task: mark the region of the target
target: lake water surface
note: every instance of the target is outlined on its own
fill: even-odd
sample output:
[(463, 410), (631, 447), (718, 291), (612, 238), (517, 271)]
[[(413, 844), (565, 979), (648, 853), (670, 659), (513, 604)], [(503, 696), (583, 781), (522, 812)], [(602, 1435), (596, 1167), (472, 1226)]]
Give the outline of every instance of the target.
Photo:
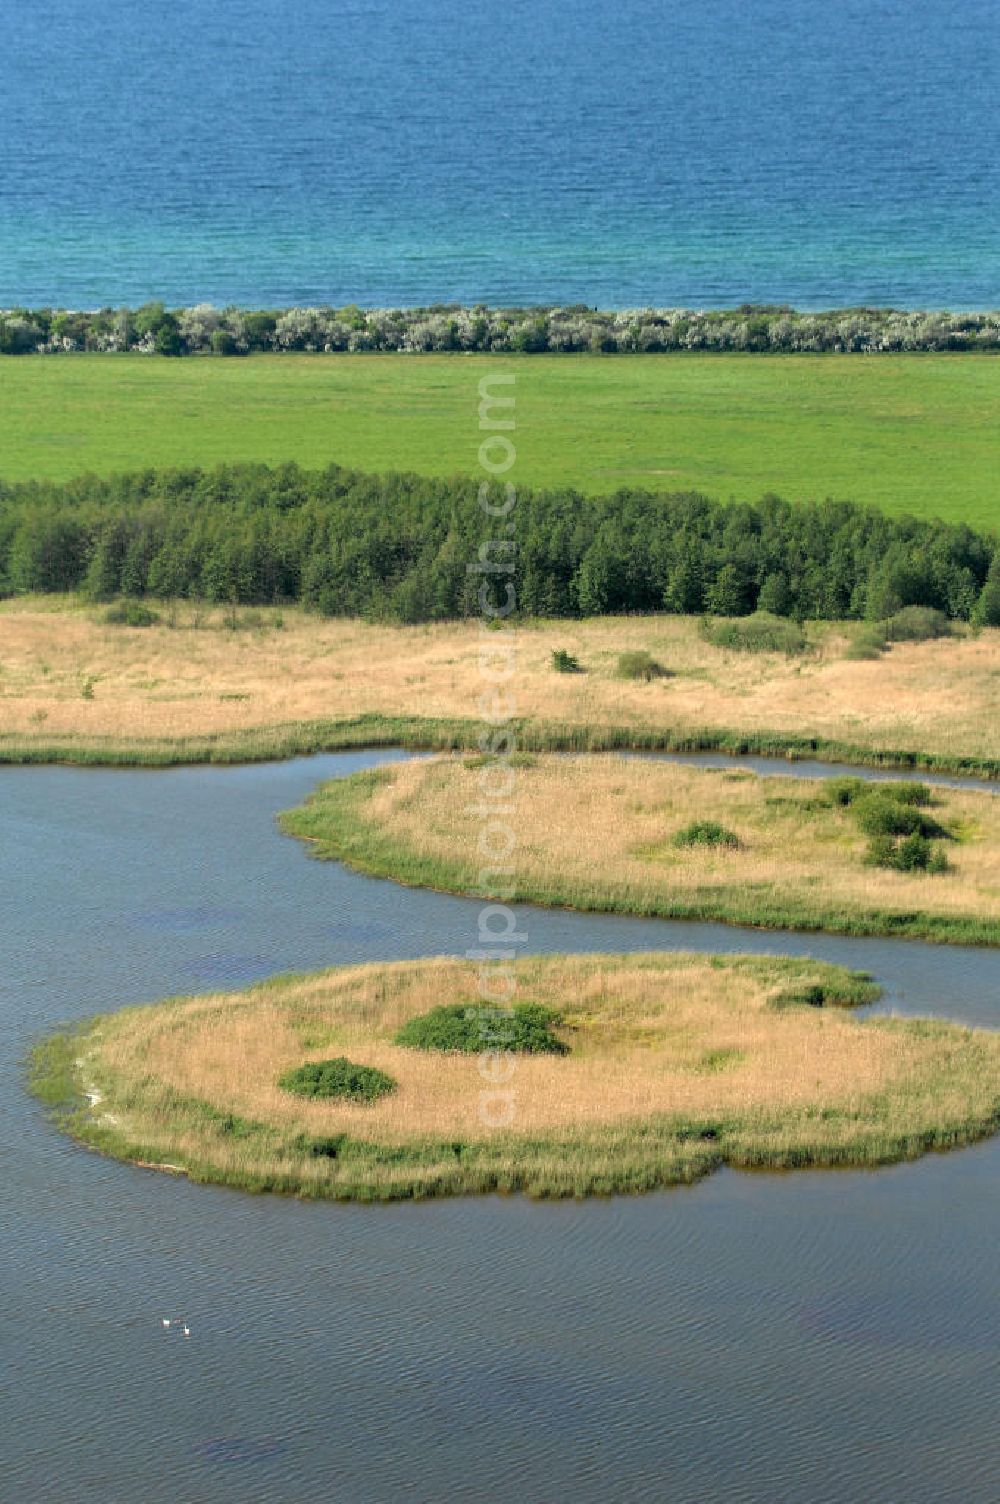
[[(555, 1204), (496, 1198), (381, 1207), (309, 1204), (198, 1186), (96, 1157), (55, 1132), (23, 1090), (23, 1061), (32, 1042), (62, 1020), (167, 994), (236, 986), (278, 970), (463, 951), (474, 943), (477, 903), (398, 887), (312, 860), (273, 827), (274, 812), (298, 802), (319, 779), (385, 760), (384, 753), (339, 755), (274, 765), (133, 772), (33, 768), (0, 770), (2, 938), (0, 1078), (5, 1265), (2, 1317), (9, 1365), (1, 1398), (6, 1497), (24, 1504), (188, 1504), (490, 1500), (665, 1501), (675, 1504), (992, 1504), (1000, 1494), (1000, 1290), (1000, 1142), (875, 1173), (719, 1174), (692, 1188), (642, 1198)], [(812, 954), (874, 971), (889, 990), (884, 1006), (995, 1025), (1000, 1001), (1000, 952), (818, 936), (795, 936), (524, 909), (532, 951), (692, 948)], [(163, 1314), (187, 1318), (191, 1340), (161, 1328)]]
[(5, 83), (0, 95), (0, 305), (228, 301), (268, 306), (297, 302), (408, 304), (445, 299), (585, 303), (616, 307), (786, 300), (811, 308), (876, 302), (908, 306), (995, 307), (1000, 299), (1000, 156), (996, 108), (1000, 47), (996, 0), (507, 0), (504, 6), (442, 0), (4, 0)]

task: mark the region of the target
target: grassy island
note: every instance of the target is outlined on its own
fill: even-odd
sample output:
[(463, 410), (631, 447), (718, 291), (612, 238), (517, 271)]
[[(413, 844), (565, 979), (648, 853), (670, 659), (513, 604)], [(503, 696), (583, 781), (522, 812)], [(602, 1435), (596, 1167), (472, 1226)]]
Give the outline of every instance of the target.
[[(1000, 1035), (941, 1023), (851, 1016), (851, 1008), (873, 1000), (879, 990), (864, 976), (810, 960), (665, 954), (525, 958), (517, 965), (518, 997), (541, 1010), (561, 1048), (506, 1055), (503, 1082), (466, 1048), (409, 1047), (398, 1040), (413, 1020), (474, 1001), (477, 977), (471, 963), (452, 959), (361, 966), (268, 982), (235, 994), (173, 1000), (105, 1015), (40, 1046), (34, 1057), (33, 1086), (73, 1135), (96, 1149), (140, 1164), (250, 1190), (363, 1200), (512, 1190), (550, 1196), (637, 1191), (692, 1181), (723, 1165), (747, 1169), (878, 1165), (972, 1142), (1000, 1126)], [(281, 1087), (289, 1072), (319, 1061), (378, 1073), (395, 1084), (385, 1094), (302, 1096)], [(490, 1101), (499, 1092), (511, 1105), (498, 1128)]]
[(509, 876), (477, 856), (473, 811), (483, 807), (483, 758), (452, 756), (371, 771), (323, 785), (299, 808), (281, 817), (285, 831), (313, 843), (313, 850), (369, 873), (442, 890), (609, 912), (866, 935), (900, 935), (953, 943), (1000, 944), (1000, 800), (988, 793), (883, 784), (881, 792), (848, 779), (821, 783), (604, 755), (521, 758), (506, 819), (518, 842)]
[[(143, 627), (106, 619), (115, 611), (56, 596), (0, 603), (0, 762), (61, 761), (143, 765), (267, 759), (352, 746), (476, 747), (483, 728), (479, 714), (481, 629), (475, 621), (413, 626), (372, 625), (353, 619), (324, 619), (295, 608), (234, 610), (191, 603), (151, 602), (158, 619)], [(805, 652), (741, 652), (707, 641), (693, 617), (645, 616), (521, 622), (517, 629), (517, 726), (520, 745), (538, 749), (711, 749), (966, 771), (1000, 778), (1000, 630), (895, 644), (869, 662), (848, 657), (860, 624), (809, 623)], [(656, 678), (623, 678), (619, 661), (644, 652), (666, 671)], [(560, 651), (578, 662), (581, 672), (558, 672), (552, 660)]]

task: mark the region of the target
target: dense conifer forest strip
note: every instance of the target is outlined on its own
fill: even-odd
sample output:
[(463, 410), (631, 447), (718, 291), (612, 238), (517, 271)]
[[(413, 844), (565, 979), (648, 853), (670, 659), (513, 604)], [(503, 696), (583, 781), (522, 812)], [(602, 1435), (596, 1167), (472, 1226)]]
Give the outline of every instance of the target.
[(598, 498), (566, 489), (517, 493), (512, 536), (480, 507), (479, 484), (470, 478), (434, 479), (401, 474), (369, 475), (334, 467), (315, 472), (290, 465), (156, 471), (55, 483), (0, 484), (0, 590), (5, 594), (81, 591), (94, 600), (148, 596), (251, 604), (299, 602), (322, 613), (418, 623), (481, 614), (484, 583), (492, 599), (507, 601), (506, 583), (514, 584), (518, 611), (539, 617), (659, 611), (740, 616), (759, 610), (802, 619), (882, 619), (911, 604), (932, 607), (955, 619), (1000, 626), (1000, 547), (995, 537), (956, 524), (896, 517), (846, 502), (795, 505), (772, 495), (751, 503), (714, 501), (696, 493), (662, 494), (626, 490)]
[(21, 307), (0, 310), (0, 354), (136, 351), (171, 356), (198, 354), (237, 356), (257, 352), (425, 351), (646, 353), (697, 351), (765, 353), (872, 353), (1000, 350), (1000, 312), (954, 312), (861, 307), (804, 313), (785, 305), (746, 304), (731, 310), (648, 308), (604, 312), (587, 306), (495, 308), (439, 304), (407, 309), (362, 309), (354, 305), (255, 310), (200, 304), (174, 310), (152, 301), (136, 309), (108, 307), (92, 311)]

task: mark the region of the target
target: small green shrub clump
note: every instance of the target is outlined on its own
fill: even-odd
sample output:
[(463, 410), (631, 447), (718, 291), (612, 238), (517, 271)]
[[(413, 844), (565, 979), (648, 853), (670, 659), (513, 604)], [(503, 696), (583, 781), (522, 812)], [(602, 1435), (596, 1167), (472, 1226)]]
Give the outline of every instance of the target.
[(919, 782), (907, 780), (875, 782), (857, 777), (845, 776), (830, 779), (826, 785), (826, 794), (832, 804), (843, 806), (851, 806), (861, 801), (875, 798), (888, 800), (903, 806), (926, 807), (932, 803), (933, 795), (929, 786)]
[(855, 634), (849, 643), (845, 653), (846, 658), (853, 661), (869, 661), (881, 658), (888, 647), (888, 642), (883, 629), (875, 625), (864, 627)]
[(925, 803), (920, 794), (907, 798), (909, 791), (923, 786), (901, 785), (897, 794), (890, 794), (885, 786), (877, 792), (868, 793), (853, 804), (853, 812), (859, 827), (864, 833), (873, 836), (879, 835), (904, 836), (919, 834), (929, 839), (946, 836), (948, 832), (932, 817), (922, 812), (918, 804)]
[(870, 786), (863, 779), (855, 777), (837, 777), (829, 779), (825, 787), (825, 793), (830, 802), (835, 805), (845, 807), (852, 805)]
[(535, 1003), (521, 1003), (507, 1009), (477, 1003), (443, 1005), (408, 1021), (396, 1036), (395, 1043), (407, 1047), (448, 1052), (478, 1053), (485, 1050), (498, 1049), (519, 1053), (567, 1054), (569, 1047), (552, 1032), (552, 1027), (560, 1021), (556, 1011)]
[(870, 842), (866, 858), (869, 865), (905, 872), (925, 871), (931, 874), (940, 874), (949, 871), (949, 864), (943, 850), (918, 831), (914, 831), (901, 840), (895, 840), (889, 835), (875, 835)]
[(889, 797), (903, 804), (919, 807), (928, 807), (933, 801), (932, 789), (928, 785), (915, 781), (888, 781), (881, 785), (881, 791), (888, 793)]
[(853, 812), (860, 831), (870, 836), (894, 836), (911, 835), (915, 833), (926, 834), (924, 828), (925, 818), (920, 811), (912, 806), (879, 793), (869, 793), (854, 803)]
[(356, 1102), (372, 1102), (394, 1090), (397, 1084), (392, 1077), (379, 1069), (352, 1062), (345, 1057), (338, 1057), (324, 1061), (308, 1063), (285, 1073), (279, 1078), (279, 1086), (284, 1090), (310, 1098), (338, 1098)]
[(914, 781), (885, 782), (876, 784), (859, 778), (845, 777), (830, 780), (826, 790), (827, 797), (834, 805), (849, 808), (860, 830), (870, 838), (865, 858), (867, 864), (899, 871), (926, 871), (934, 874), (949, 871), (949, 864), (942, 849), (931, 844), (935, 838), (948, 838), (949, 832), (923, 810), (932, 803), (932, 791), (927, 785)]
[(567, 674), (578, 674), (584, 672), (579, 659), (565, 649), (554, 649), (551, 654), (551, 662), (553, 670), (558, 673)]
[(859, 629), (848, 645), (845, 656), (852, 660), (870, 660), (880, 658), (893, 642), (922, 642), (950, 635), (952, 630), (950, 621), (941, 611), (925, 606), (908, 606), (879, 622), (868, 623)]
[(951, 624), (943, 612), (927, 606), (907, 606), (886, 619), (882, 625), (886, 639), (891, 642), (914, 642), (925, 641), (951, 635)]
[(737, 835), (717, 822), (709, 820), (693, 822), (676, 833), (673, 838), (673, 844), (678, 847), (706, 846), (715, 848), (734, 849), (739, 848), (741, 843)]
[(648, 682), (654, 679), (665, 677), (668, 672), (645, 650), (636, 650), (620, 653), (617, 663), (617, 676), (627, 680)]
[(780, 1009), (795, 1006), (856, 1008), (872, 1004), (881, 997), (882, 989), (869, 973), (853, 971), (847, 973), (835, 982), (826, 982), (782, 989), (771, 999), (770, 1006)]
[(806, 634), (797, 622), (774, 615), (766, 611), (758, 611), (747, 617), (724, 620), (703, 619), (701, 625), (702, 636), (714, 646), (747, 652), (779, 652), (791, 656), (803, 653), (809, 645)]
[(103, 619), (106, 624), (136, 627), (147, 627), (155, 624), (160, 620), (159, 613), (138, 601), (132, 600), (123, 600), (112, 604), (106, 611)]

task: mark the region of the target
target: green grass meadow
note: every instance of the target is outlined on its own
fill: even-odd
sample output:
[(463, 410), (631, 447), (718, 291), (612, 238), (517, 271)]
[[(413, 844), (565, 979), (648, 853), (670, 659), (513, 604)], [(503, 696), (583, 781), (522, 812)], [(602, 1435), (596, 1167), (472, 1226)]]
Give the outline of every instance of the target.
[(770, 489), (793, 499), (836, 497), (992, 528), (1000, 484), (1000, 359), (983, 356), (537, 356), (263, 355), (241, 360), (94, 355), (0, 359), (0, 478), (54, 478), (163, 465), (211, 465), (228, 461), (298, 462), (311, 468), (333, 462), (369, 471), (400, 469), (439, 475), (477, 471), (479, 379), (485, 374), (515, 373), (517, 463), (510, 478), (536, 486), (568, 484), (595, 493), (625, 485), (667, 490), (698, 489), (714, 496), (754, 499)]

